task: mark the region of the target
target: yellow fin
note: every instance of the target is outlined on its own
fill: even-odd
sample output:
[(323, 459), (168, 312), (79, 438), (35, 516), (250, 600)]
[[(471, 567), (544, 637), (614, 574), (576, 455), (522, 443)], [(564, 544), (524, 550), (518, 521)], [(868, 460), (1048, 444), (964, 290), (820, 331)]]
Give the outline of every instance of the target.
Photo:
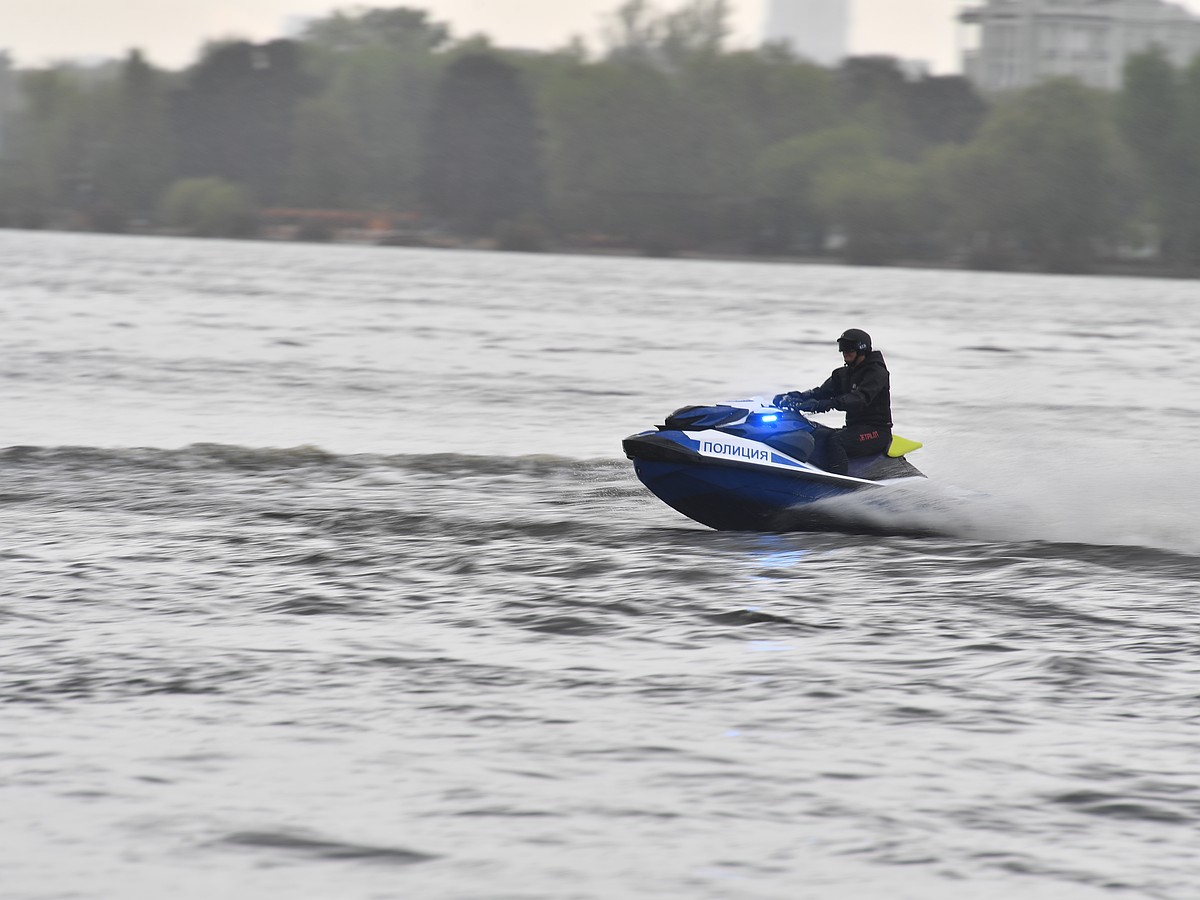
[(892, 458), (898, 458), (923, 447), (923, 443), (904, 438), (894, 434), (887, 455)]

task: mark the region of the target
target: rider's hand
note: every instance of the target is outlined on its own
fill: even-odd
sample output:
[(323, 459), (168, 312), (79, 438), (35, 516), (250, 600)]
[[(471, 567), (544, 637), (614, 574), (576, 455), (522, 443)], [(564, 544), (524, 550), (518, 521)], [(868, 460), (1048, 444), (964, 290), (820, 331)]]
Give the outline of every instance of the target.
[(787, 393), (777, 395), (773, 398), (772, 405), (779, 409), (786, 410), (797, 411), (801, 408), (801, 404), (809, 398), (808, 392), (792, 391)]

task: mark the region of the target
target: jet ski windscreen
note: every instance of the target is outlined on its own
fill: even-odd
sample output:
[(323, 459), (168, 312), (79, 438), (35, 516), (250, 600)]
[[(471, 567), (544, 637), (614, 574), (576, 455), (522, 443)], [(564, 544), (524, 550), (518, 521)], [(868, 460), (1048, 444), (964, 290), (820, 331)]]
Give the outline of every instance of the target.
[(679, 409), (666, 418), (665, 425), (666, 430), (695, 430), (719, 427), (745, 418), (746, 410), (725, 406), (688, 406)]

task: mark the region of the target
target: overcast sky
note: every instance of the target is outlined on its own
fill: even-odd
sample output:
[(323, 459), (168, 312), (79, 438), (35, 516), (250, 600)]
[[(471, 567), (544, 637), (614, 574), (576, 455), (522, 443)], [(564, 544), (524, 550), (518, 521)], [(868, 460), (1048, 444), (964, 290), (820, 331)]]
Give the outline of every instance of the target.
[[(414, 0), (363, 2), (328, 0), (0, 0), (0, 49), (7, 49), (22, 67), (64, 58), (122, 56), (129, 48), (139, 47), (158, 65), (175, 69), (194, 60), (201, 44), (207, 39), (234, 36), (260, 40), (280, 36), (295, 19), (358, 6), (406, 5), (429, 10), (435, 18), (449, 23), (457, 37), (484, 32), (503, 45), (542, 48), (562, 46), (574, 35), (582, 35), (594, 48), (605, 17), (620, 5), (621, 0)], [(853, 53), (883, 52), (930, 61), (939, 72), (958, 69), (953, 16), (959, 0), (856, 0)], [(756, 45), (761, 35), (766, 0), (733, 0), (738, 44)], [(669, 9), (682, 5), (682, 0), (658, 0), (658, 7)]]

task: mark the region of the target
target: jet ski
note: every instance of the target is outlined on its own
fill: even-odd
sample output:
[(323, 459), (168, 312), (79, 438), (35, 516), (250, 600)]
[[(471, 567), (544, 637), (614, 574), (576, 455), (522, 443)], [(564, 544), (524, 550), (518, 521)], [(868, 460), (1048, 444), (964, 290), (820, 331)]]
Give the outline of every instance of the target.
[(829, 527), (837, 516), (828, 500), (880, 489), (923, 474), (904, 458), (923, 444), (895, 436), (887, 453), (850, 459), (847, 475), (835, 474), (823, 468), (828, 438), (835, 430), (811, 421), (803, 413), (777, 408), (760, 398), (707, 406), (687, 406), (675, 411), (654, 429), (633, 434), (623, 441), (624, 453), (632, 460), (638, 479), (660, 500), (689, 518), (717, 530), (754, 531), (814, 530)]

